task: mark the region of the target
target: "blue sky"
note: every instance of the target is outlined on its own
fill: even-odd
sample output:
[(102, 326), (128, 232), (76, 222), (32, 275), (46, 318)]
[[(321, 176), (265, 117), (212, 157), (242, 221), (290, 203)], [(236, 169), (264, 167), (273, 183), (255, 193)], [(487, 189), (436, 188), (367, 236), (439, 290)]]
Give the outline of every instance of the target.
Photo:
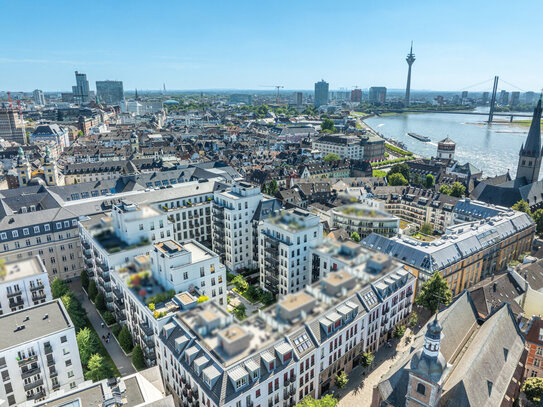
[(332, 89), (376, 86), (405, 87), (407, 67), (405, 60), (412, 39), (417, 60), (413, 66), (413, 89), (459, 90), (491, 78), (496, 74), (523, 90), (540, 90), (543, 86), (543, 53), (541, 21), (543, 14), (543, 0), (509, 1), (444, 0), (330, 1), (234, 1), (112, 1), (0, 0), (0, 9), (3, 16), (0, 28), (0, 90), (27, 91), (37, 88), (45, 90), (70, 90), (75, 81), (74, 71), (86, 72), (93, 90), (96, 80), (113, 79), (123, 80), (125, 89), (160, 89), (165, 82), (168, 89), (264, 89), (262, 85), (282, 84), (287, 89), (312, 89), (315, 82), (323, 78), (329, 82)]

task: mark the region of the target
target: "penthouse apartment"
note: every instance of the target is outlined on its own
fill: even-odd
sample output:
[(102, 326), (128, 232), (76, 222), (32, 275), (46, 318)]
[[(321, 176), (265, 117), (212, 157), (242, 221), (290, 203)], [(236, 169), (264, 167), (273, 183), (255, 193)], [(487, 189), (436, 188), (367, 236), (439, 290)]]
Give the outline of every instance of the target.
[(233, 316), (213, 303), (187, 306), (170, 318), (160, 331), (157, 343), (157, 358), (166, 386), (174, 395), (178, 404), (214, 406), (293, 406), (308, 394), (318, 398), (334, 384), (336, 374), (341, 371), (349, 372), (358, 362), (361, 351), (378, 349), (381, 338), (386, 338), (398, 323), (405, 320), (411, 311), (416, 278), (398, 263), (387, 272), (372, 269), (364, 262), (355, 269), (334, 272), (320, 282), (281, 299), (277, 305), (263, 310), (241, 322), (234, 321)]
[(431, 242), (421, 242), (415, 239), (407, 237), (397, 237), (389, 238), (373, 234), (363, 240), (362, 244), (368, 248), (382, 252), (401, 261), (418, 274), (418, 278), (424, 281), (430, 277), (434, 272), (439, 272), (448, 283), (454, 295), (458, 294), (490, 275), (505, 270), (509, 261), (515, 260), (523, 253), (530, 250), (535, 233), (535, 224), (527, 214), (511, 210), (497, 216), (480, 221), (452, 226), (447, 229), (444, 236)]
[(266, 290), (276, 294), (284, 295), (298, 291), (312, 282), (311, 275), (310, 248), (321, 243), (323, 236), (323, 227), (318, 216), (300, 209), (291, 209), (282, 211), (264, 220), (259, 226), (259, 254), (260, 286)]
[(0, 317), (0, 324), (2, 331), (0, 338), (0, 372), (3, 384), (0, 388), (0, 400), (6, 400), (9, 406), (20, 405), (28, 401), (38, 401), (58, 390), (68, 390), (75, 387), (84, 381), (83, 374), (76, 337), (75, 330), (68, 314), (60, 300), (55, 300)]
[(30, 258), (26, 258), (16, 262), (4, 264), (5, 273), (0, 275), (0, 315), (4, 315), (52, 300), (48, 274), (39, 256)]

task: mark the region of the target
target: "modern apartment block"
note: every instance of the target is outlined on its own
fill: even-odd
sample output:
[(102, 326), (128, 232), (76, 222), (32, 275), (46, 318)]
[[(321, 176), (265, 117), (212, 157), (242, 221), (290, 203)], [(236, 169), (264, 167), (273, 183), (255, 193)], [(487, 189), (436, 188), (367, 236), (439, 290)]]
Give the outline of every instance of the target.
[(393, 257), (404, 263), (415, 272), (420, 280), (425, 281), (435, 272), (439, 272), (449, 285), (455, 296), (484, 278), (506, 269), (508, 263), (512, 260), (516, 260), (521, 254), (530, 250), (535, 233), (535, 225), (531, 218), (525, 213), (511, 210), (494, 217), (475, 222), (461, 224), (449, 227), (441, 238), (430, 242), (423, 242), (407, 237), (395, 237), (389, 238), (376, 234), (372, 234), (363, 240), (362, 244), (370, 249), (376, 250)]
[(6, 400), (9, 406), (20, 405), (28, 401), (37, 401), (46, 397), (56, 390), (68, 390), (75, 387), (84, 381), (83, 374), (76, 337), (75, 330), (68, 314), (60, 300), (55, 300), (0, 317), (0, 324), (3, 328), (0, 338), (0, 373), (3, 384), (0, 388), (0, 400)]
[(334, 385), (336, 374), (344, 370), (347, 374), (358, 363), (361, 351), (376, 350), (392, 333), (396, 325), (405, 321), (411, 311), (416, 278), (401, 265), (391, 261), (386, 269), (373, 269), (365, 262), (358, 264), (357, 268), (331, 273), (327, 278), (296, 293), (286, 295), (275, 306), (262, 310), (239, 323), (234, 321), (231, 315), (215, 303), (191, 304), (171, 316), (159, 333), (157, 344), (157, 363), (160, 367), (167, 388), (171, 391), (179, 405), (219, 407), (278, 406), (293, 406), (305, 396), (319, 397)]
[(253, 247), (258, 243), (253, 240), (252, 226), (251, 222), (262, 198), (260, 187), (244, 182), (239, 182), (224, 190), (215, 192), (213, 204), (213, 250), (221, 255), (221, 259), (228, 269), (234, 271), (244, 268), (254, 267), (253, 256)]
[(323, 227), (318, 216), (300, 209), (290, 209), (278, 213), (264, 220), (259, 226), (259, 255), (260, 287), (276, 295), (284, 295), (298, 291), (311, 283), (311, 263), (310, 248), (319, 245), (323, 238)]
[(118, 205), (113, 206), (111, 214), (105, 214), (95, 215), (80, 222), (79, 233), (88, 276), (96, 281), (98, 288), (105, 293), (106, 303), (109, 311), (114, 312), (113, 296), (110, 272), (116, 267), (124, 264), (139, 256), (148, 254), (151, 250), (154, 242), (170, 239), (173, 235), (173, 225), (167, 220), (167, 215), (147, 206), (138, 206), (127, 201), (123, 201)]
[(0, 315), (4, 315), (37, 305), (52, 300), (48, 274), (39, 256), (30, 258), (26, 258), (19, 261), (4, 264), (5, 274), (0, 276)]

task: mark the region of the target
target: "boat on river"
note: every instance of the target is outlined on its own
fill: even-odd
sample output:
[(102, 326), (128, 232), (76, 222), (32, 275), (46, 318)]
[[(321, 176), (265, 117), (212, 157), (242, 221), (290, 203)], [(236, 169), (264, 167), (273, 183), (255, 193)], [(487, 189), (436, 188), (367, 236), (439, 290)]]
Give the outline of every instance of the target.
[(428, 142), (432, 140), (427, 136), (420, 135), (416, 133), (410, 132), (408, 132), (407, 135), (416, 139), (423, 142)]

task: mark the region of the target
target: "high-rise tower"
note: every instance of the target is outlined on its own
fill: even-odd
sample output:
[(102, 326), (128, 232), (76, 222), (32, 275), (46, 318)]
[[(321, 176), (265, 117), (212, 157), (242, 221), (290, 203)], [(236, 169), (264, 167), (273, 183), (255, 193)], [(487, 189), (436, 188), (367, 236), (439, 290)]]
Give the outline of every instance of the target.
[(410, 51), (406, 58), (406, 60), (408, 64), (408, 72), (406, 89), (405, 98), (405, 106), (409, 105), (410, 101), (410, 97), (411, 77), (411, 71), (412, 65), (415, 61), (415, 55), (413, 54), (413, 50), (412, 48), (413, 42), (411, 42), (411, 46)]
[(534, 111), (533, 117), (529, 132), (525, 143), (521, 148), (519, 154), (519, 160), (516, 177), (518, 179), (525, 178), (527, 184), (528, 184), (538, 181), (540, 170), (543, 152), (542, 152), (540, 124), (542, 111), (541, 100), (541, 96)]

